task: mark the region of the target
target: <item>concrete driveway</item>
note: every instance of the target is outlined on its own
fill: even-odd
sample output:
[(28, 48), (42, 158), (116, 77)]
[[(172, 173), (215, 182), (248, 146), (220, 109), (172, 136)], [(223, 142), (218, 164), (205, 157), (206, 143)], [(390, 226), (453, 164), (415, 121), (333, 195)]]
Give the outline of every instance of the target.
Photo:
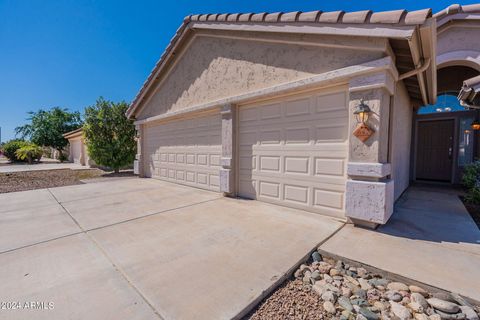
[(228, 319), (241, 316), (276, 284), (310, 251), (344, 225), (335, 220), (304, 212), (253, 201), (223, 198), (220, 194), (149, 179), (126, 179), (116, 181), (4, 194), (0, 194), (0, 302), (8, 303), (0, 311), (0, 319)]

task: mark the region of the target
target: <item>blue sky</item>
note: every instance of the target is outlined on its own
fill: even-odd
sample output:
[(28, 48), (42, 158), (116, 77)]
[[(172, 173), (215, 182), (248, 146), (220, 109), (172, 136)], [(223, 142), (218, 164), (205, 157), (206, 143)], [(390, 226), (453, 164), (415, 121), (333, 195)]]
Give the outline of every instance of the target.
[[(116, 101), (124, 100), (130, 103), (185, 16), (192, 13), (304, 11), (317, 10), (329, 11), (334, 10), (356, 11), (366, 9), (377, 11), (405, 8), (411, 10), (432, 7), (435, 13), (452, 3), (448, 1), (401, 1), (365, 0), (361, 1), (263, 0), (220, 1), (206, 0), (146, 1), (90, 0), (0, 0), (0, 125), (2, 129), (2, 141), (14, 138), (14, 127), (24, 124), (27, 112), (59, 106), (82, 111), (85, 106), (92, 105), (99, 96)], [(469, 0), (461, 4), (476, 3)]]

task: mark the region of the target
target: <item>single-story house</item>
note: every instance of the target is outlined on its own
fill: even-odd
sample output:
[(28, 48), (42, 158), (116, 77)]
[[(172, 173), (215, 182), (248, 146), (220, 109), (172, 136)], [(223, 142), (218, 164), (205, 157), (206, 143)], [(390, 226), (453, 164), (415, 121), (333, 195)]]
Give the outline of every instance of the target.
[(140, 175), (223, 193), (227, 195), (260, 200), (331, 216), (365, 226), (373, 226), (386, 223), (393, 212), (393, 204), (413, 181), (420, 180), (459, 183), (463, 165), (472, 162), (477, 153), (477, 135), (471, 124), (478, 116), (476, 111), (463, 109), (456, 98), (464, 81), (480, 75), (480, 4), (453, 5), (435, 14), (429, 9), (414, 11), (401, 10), (385, 12), (360, 11), (205, 14), (187, 16), (127, 111), (127, 116), (136, 121), (138, 148), (135, 168)]
[(80, 128), (63, 134), (63, 137), (69, 141), (69, 161), (79, 164), (83, 166), (91, 166), (95, 163), (90, 159), (84, 137), (82, 128)]

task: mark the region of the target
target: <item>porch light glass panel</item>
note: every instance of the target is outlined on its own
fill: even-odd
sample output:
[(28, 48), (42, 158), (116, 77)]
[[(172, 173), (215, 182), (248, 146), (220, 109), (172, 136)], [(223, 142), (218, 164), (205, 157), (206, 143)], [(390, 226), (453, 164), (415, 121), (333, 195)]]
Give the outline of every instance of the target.
[(459, 139), (458, 162), (458, 166), (464, 166), (471, 163), (473, 161), (474, 141), (473, 142), (474, 136), (474, 132), (471, 128), (471, 124), (475, 118), (472, 117), (466, 117), (460, 119), (459, 128)]

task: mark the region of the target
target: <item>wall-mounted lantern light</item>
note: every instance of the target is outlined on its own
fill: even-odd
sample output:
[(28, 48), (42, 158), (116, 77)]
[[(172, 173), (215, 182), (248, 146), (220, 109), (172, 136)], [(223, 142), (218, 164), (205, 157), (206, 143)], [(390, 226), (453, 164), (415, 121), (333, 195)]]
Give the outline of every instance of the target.
[(357, 128), (353, 131), (353, 135), (359, 139), (360, 141), (365, 142), (374, 134), (374, 130), (369, 127), (366, 123), (367, 122), (372, 111), (368, 105), (362, 100), (361, 100), (359, 105), (356, 106), (353, 113), (358, 123)]
[(474, 120), (471, 124), (471, 128), (476, 131), (480, 130), (480, 122), (476, 120)]
[(355, 107), (354, 114), (358, 123), (360, 123), (365, 124), (367, 121), (371, 112), (371, 110), (369, 106), (362, 100), (361, 100), (360, 104)]

